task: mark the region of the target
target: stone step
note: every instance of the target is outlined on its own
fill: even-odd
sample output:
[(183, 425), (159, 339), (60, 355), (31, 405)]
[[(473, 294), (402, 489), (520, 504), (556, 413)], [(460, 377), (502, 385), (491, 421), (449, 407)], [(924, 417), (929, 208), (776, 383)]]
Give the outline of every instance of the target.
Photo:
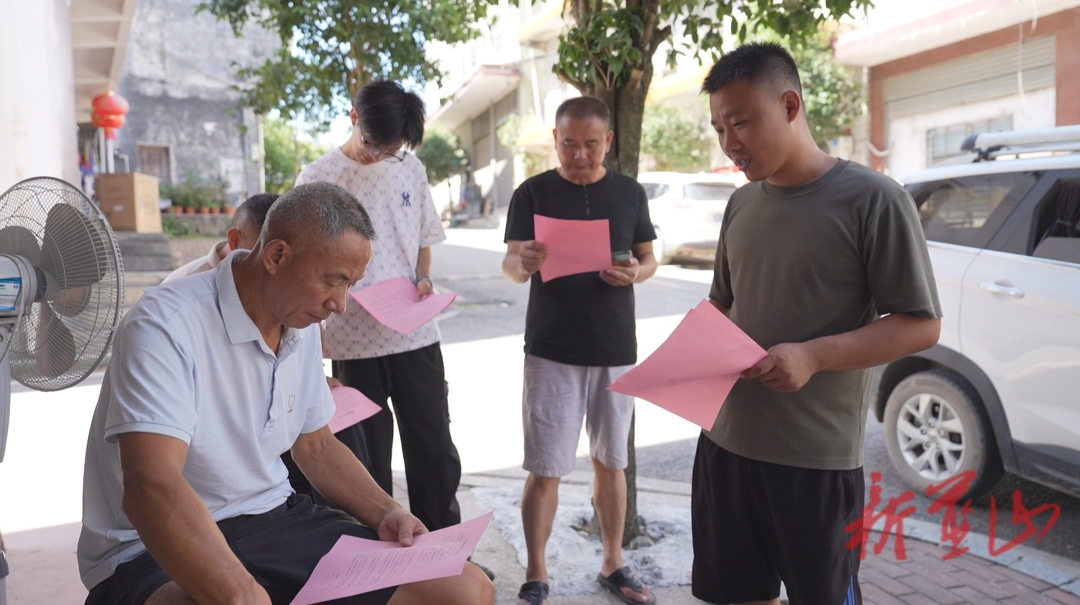
[(126, 271), (124, 276), (125, 286), (124, 292), (125, 312), (128, 310), (140, 299), (147, 289), (159, 285), (169, 273), (169, 271)]
[(127, 232), (115, 232), (116, 238), (124, 261), (125, 271), (129, 272), (150, 271), (171, 271), (174, 267), (173, 255), (168, 236), (162, 233), (150, 234)]

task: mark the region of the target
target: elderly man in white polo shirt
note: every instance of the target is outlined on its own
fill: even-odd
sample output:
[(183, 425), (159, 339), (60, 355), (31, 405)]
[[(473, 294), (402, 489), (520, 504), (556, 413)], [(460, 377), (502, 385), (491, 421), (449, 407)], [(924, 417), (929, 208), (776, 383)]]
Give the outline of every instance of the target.
[[(319, 560), (342, 534), (411, 544), (413, 536), (426, 531), (422, 523), (383, 492), (351, 452), (326, 427), (335, 409), (323, 376), (318, 322), (343, 309), (349, 287), (362, 277), (372, 254), (373, 228), (366, 212), (352, 195), (329, 183), (300, 186), (281, 197), (270, 211), (255, 249), (233, 251), (217, 269), (150, 290), (121, 322), (89, 435), (84, 478), (84, 517), (78, 552), (81, 576), (90, 592), (87, 605), (200, 603), (287, 604), (293, 599)], [(493, 603), (493, 586), (478, 568), (468, 564), (462, 576), (401, 586), (340, 601), (360, 604)], [(287, 450), (315, 487), (342, 510), (313, 506), (307, 496), (294, 494), (280, 455)]]

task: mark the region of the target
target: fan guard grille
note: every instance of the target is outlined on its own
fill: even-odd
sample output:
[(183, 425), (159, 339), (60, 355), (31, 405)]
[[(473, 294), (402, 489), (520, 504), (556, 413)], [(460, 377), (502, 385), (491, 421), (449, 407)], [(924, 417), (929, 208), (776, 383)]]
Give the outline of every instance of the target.
[[(7, 238), (0, 232), (0, 253), (29, 255), (27, 231), (34, 236), (40, 249), (40, 264), (32, 259), (42, 270), (37, 272), (39, 280), (44, 276), (45, 297), (21, 317), (9, 341), (3, 344), (10, 359), (12, 377), (25, 386), (42, 391), (60, 390), (77, 384), (94, 370), (109, 349), (113, 332), (121, 315), (123, 300), (123, 268), (121, 255), (113, 233), (101, 211), (78, 189), (59, 179), (40, 177), (19, 182), (0, 197), (0, 228), (9, 232), (19, 232), (19, 238)], [(23, 229), (6, 229), (13, 226)]]

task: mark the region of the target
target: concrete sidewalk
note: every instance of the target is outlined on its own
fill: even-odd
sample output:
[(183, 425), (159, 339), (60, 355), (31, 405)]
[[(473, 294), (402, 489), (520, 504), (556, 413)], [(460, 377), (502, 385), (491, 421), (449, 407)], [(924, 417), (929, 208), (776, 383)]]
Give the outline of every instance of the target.
[[(997, 603), (1063, 605), (1080, 605), (1080, 563), (1020, 546), (995, 559), (985, 551), (985, 537), (970, 534), (965, 544), (985, 557), (968, 554), (946, 561), (940, 558), (950, 550), (928, 535), (931, 530), (941, 531), (927, 523), (914, 522), (905, 528), (906, 560), (896, 560), (891, 540), (881, 555), (870, 554), (861, 565), (860, 580), (866, 605), (933, 604), (949, 605)], [(515, 551), (502, 537), (497, 528), (488, 529), (473, 558), (496, 572), (497, 605), (513, 605), (524, 574)], [(468, 489), (472, 487), (522, 486), (525, 475), (524, 471), (511, 469), (464, 476), (459, 497), (464, 518), (473, 518), (487, 511), (480, 510)], [(661, 498), (666, 502), (681, 501), (689, 506), (690, 484), (638, 478), (638, 502)], [(612, 595), (602, 593), (567, 597), (549, 597), (549, 605), (617, 604), (621, 602)], [(693, 597), (688, 586), (656, 589), (657, 602), (667, 605), (703, 603)], [(563, 480), (567, 486), (586, 485), (592, 480), (589, 473), (575, 472)], [(872, 532), (870, 546), (877, 544), (880, 534)]]
[[(968, 554), (946, 561), (940, 558), (949, 550), (930, 539), (931, 524), (915, 523), (905, 528), (906, 561), (896, 560), (891, 542), (881, 555), (871, 555), (862, 563), (860, 579), (866, 605), (998, 603), (1061, 605), (1080, 605), (1080, 564), (1021, 546), (996, 559), (987, 555), (979, 544), (979, 536), (969, 536), (973, 552), (983, 553), (984, 557)], [(8, 581), (9, 605), (53, 605), (82, 603), (86, 593), (78, 579), (74, 553), (79, 527), (76, 523), (6, 534), (11, 573)], [(493, 525), (484, 535), (473, 558), (496, 572), (497, 605), (513, 605), (525, 574), (515, 550), (503, 537)], [(517, 468), (464, 475), (459, 493), (463, 517), (468, 520), (488, 511), (479, 509), (471, 487), (517, 487), (523, 485), (525, 473)], [(681, 502), (689, 507), (690, 485), (685, 483), (638, 478), (639, 501), (662, 500), (667, 503)], [(658, 603), (673, 605), (702, 603), (693, 597), (688, 585), (655, 589)], [(548, 605), (618, 604), (619, 600), (609, 594), (599, 593), (574, 596), (552, 596)], [(591, 481), (590, 473), (574, 472), (563, 481), (567, 489), (584, 488)], [(406, 506), (404, 475), (396, 474), (396, 495)], [(876, 544), (879, 536), (875, 531), (869, 544)]]

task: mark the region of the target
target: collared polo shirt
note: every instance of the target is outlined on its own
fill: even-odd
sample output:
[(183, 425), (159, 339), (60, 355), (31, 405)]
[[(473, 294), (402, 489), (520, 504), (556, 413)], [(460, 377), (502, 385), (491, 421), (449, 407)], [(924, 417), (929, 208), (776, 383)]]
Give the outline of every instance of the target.
[[(432, 198), (424, 166), (413, 154), (408, 154), (401, 163), (381, 162), (363, 165), (346, 156), (338, 147), (305, 168), (296, 179), (296, 185), (319, 181), (331, 182), (344, 188), (358, 199), (369, 215), (377, 236), (372, 242), (373, 256), (363, 277), (351, 290), (355, 291), (385, 280), (404, 276), (415, 283), (419, 250), (444, 241), (446, 236)], [(344, 313), (332, 315), (326, 322), (328, 351), (331, 359), (340, 360), (378, 357), (415, 350), (439, 342), (440, 334), (436, 320), (432, 320), (408, 334), (401, 334), (381, 324), (349, 296)]]
[(293, 491), (280, 455), (291, 448), (298, 436), (326, 426), (335, 409), (324, 375), (318, 326), (285, 330), (277, 354), (270, 350), (240, 302), (233, 275), (233, 263), (249, 252), (238, 249), (216, 269), (149, 290), (121, 322), (90, 429), (84, 474), (83, 526), (77, 550), (82, 580), (89, 589), (109, 577), (117, 566), (146, 550), (121, 507), (122, 477), (116, 436), (130, 432), (154, 433), (176, 438), (189, 446), (183, 474), (216, 521), (241, 515), (267, 512), (284, 502)]

